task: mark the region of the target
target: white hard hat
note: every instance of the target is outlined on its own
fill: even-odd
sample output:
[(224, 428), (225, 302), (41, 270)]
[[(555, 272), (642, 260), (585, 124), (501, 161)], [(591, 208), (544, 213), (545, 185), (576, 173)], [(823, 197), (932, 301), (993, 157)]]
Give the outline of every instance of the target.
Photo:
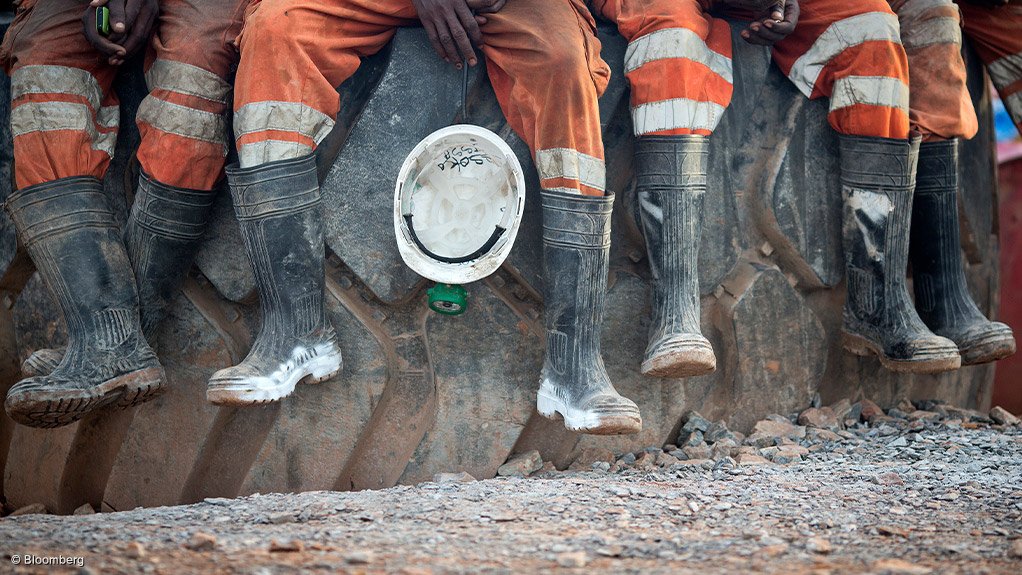
[(513, 151), (500, 137), (487, 129), (472, 125), (454, 125), (434, 132), (421, 141), (404, 161), (397, 180), (394, 199), (394, 225), (399, 251), (405, 263), (421, 276), (446, 284), (465, 284), (488, 276), (502, 264), (514, 243), (524, 206), (525, 186), (523, 170)]

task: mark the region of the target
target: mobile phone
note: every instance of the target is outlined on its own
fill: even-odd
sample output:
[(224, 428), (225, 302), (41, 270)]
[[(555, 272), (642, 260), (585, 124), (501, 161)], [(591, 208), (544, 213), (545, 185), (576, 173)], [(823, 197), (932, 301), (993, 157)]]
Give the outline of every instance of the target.
[(110, 11), (107, 7), (103, 6), (96, 9), (96, 24), (98, 33), (103, 36), (109, 36), (110, 32)]

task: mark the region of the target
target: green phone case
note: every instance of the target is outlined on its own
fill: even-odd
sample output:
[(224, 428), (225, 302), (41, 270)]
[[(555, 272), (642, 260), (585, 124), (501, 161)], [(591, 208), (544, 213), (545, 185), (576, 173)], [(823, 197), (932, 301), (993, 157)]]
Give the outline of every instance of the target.
[(106, 6), (96, 8), (96, 19), (97, 31), (104, 36), (108, 36), (110, 32), (110, 11)]

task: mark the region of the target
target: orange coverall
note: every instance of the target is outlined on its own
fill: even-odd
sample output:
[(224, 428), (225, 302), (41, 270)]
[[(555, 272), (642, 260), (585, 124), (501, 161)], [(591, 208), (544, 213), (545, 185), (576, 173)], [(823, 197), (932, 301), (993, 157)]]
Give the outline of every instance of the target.
[(921, 133), (924, 141), (974, 137), (978, 129), (978, 122), (966, 82), (966, 69), (961, 53), (962, 43), (961, 18), (958, 8), (952, 0), (890, 0), (891, 8), (897, 13), (901, 29), (901, 38), (908, 56), (910, 83), (910, 118), (912, 129)]
[[(808, 98), (830, 97), (829, 122), (837, 132), (853, 135), (899, 138), (908, 137), (908, 69), (905, 52), (900, 43), (898, 21), (885, 0), (800, 0), (801, 15), (795, 31), (772, 48), (774, 61)], [(631, 85), (633, 122), (636, 135), (710, 134), (717, 125), (732, 97), (731, 31), (726, 22), (709, 14), (712, 0), (594, 0), (596, 13), (616, 23), (620, 32), (629, 42), (624, 69)]]
[[(0, 50), (6, 72), (11, 75), (11, 122), (14, 139), (16, 185), (21, 188), (71, 176), (103, 177), (114, 153), (119, 122), (119, 107), (113, 84), (118, 71), (84, 37), (82, 18), (89, 0), (22, 0)], [(231, 87), (227, 79), (238, 54), (232, 43), (240, 29), (246, 0), (164, 0), (146, 60), (146, 80), (151, 93), (141, 103), (136, 119), (142, 137), (137, 156), (144, 171), (158, 182), (177, 187), (209, 191), (220, 177), (228, 148), (226, 114), (229, 110)]]
[(987, 66), (987, 70), (1006, 108), (1017, 127), (1022, 133), (1022, 2), (1015, 0), (1007, 6), (996, 8), (985, 8), (961, 2), (960, 7), (963, 13), (964, 29), (977, 53)]
[[(397, 27), (418, 25), (418, 17), (411, 0), (253, 0), (239, 42), (242, 58), (236, 81), (234, 129), (242, 168), (309, 154), (331, 130), (340, 107), (336, 87), (352, 75), (360, 65), (360, 58), (378, 52), (392, 37)], [(597, 101), (609, 79), (609, 67), (602, 61), (594, 21), (582, 0), (511, 0), (500, 12), (486, 15), (488, 22), (481, 27), (488, 74), (505, 117), (533, 152), (543, 188), (593, 195), (605, 194), (605, 165)]]
[(956, 4), (951, 0), (891, 0), (892, 9), (897, 12), (901, 26), (901, 38), (908, 54), (910, 75), (910, 115), (913, 128), (922, 133), (924, 140), (974, 137), (978, 129), (978, 121), (966, 83), (966, 68), (961, 56), (962, 26), (987, 68), (990, 76), (1015, 123), (1022, 129), (1022, 4), (1013, 4), (1006, 7), (986, 8), (963, 2)]

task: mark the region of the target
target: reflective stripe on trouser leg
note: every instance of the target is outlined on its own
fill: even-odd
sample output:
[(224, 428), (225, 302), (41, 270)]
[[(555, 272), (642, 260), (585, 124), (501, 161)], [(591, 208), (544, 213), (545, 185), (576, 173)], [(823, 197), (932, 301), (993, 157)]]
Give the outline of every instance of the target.
[(241, 59), (235, 84), (234, 129), (241, 168), (254, 167), (265, 163), (308, 156), (332, 129), (340, 106), (336, 88), (358, 69), (361, 57), (377, 52), (389, 41), (397, 27), (417, 23), (415, 10), (410, 0), (262, 0), (249, 8), (239, 40)]
[[(141, 136), (138, 156), (144, 171), (157, 181), (171, 186), (199, 190), (210, 190), (219, 178), (227, 152), (227, 112), (230, 106), (231, 87), (227, 81), (212, 72), (190, 64), (157, 58), (145, 73), (150, 92), (140, 105), (136, 117)], [(166, 161), (170, 157), (182, 161)]]
[(18, 187), (22, 188), (70, 176), (87, 175), (99, 178), (103, 176), (115, 149), (119, 118), (119, 110), (114, 99), (113, 105), (102, 106), (105, 100), (102, 89), (95, 77), (88, 71), (73, 67), (49, 65), (30, 65), (15, 69), (11, 78), (11, 125), (16, 161), (16, 178)]
[(1022, 5), (1016, 3), (993, 9), (962, 3), (960, 7), (963, 15), (964, 31), (981, 59), (986, 63), (988, 72), (1006, 108), (1021, 133), (1022, 131), (1022, 32)]
[(116, 94), (110, 89), (117, 72), (90, 44), (82, 33), (82, 14), (87, 1), (36, 0), (22, 3), (17, 16), (5, 34), (2, 50), (2, 64), (11, 78), (11, 122), (14, 144), (16, 186), (22, 188), (76, 176), (103, 178), (115, 148), (119, 114)]
[(898, 16), (901, 32), (901, 39), (908, 57), (910, 83), (910, 120), (912, 128), (922, 134), (924, 141), (954, 138), (971, 138), (978, 131), (978, 123), (966, 82), (966, 69), (961, 54), (961, 20), (958, 8), (951, 0), (891, 0), (891, 6)]
[(625, 57), (625, 71), (630, 83), (634, 135), (659, 135), (710, 134), (715, 129), (731, 99), (733, 89), (731, 27), (723, 20), (714, 18), (705, 12), (697, 0), (609, 0), (595, 5), (600, 14), (616, 23), (620, 32), (629, 42)]
[(194, 190), (210, 190), (220, 178), (228, 149), (227, 118), (232, 102), (229, 79), (237, 63), (238, 53), (232, 42), (240, 32), (244, 12), (250, 0), (160, 0), (160, 17), (146, 62), (146, 79), (150, 92), (141, 104), (136, 118), (141, 135), (138, 156), (144, 172), (163, 185)]
[(571, 193), (583, 193), (587, 195), (603, 195), (606, 191), (606, 172), (605, 163), (603, 159), (565, 148), (540, 149), (536, 153), (536, 164), (543, 189)]
[(507, 4), (500, 12), (490, 15), (483, 31), (487, 72), (499, 104), (512, 129), (523, 139), (533, 153), (543, 189), (602, 197), (606, 191), (603, 145), (598, 100), (609, 80), (610, 69), (600, 57), (601, 44), (595, 33), (595, 22), (582, 0), (518, 0)]
[(885, 0), (866, 0), (850, 3), (839, 0), (803, 0), (806, 9), (795, 32), (774, 46), (774, 60), (799, 90), (811, 98), (831, 97), (828, 121), (836, 131), (844, 134), (905, 139), (909, 129), (908, 106), (909, 102), (907, 57), (901, 44), (898, 20)]

